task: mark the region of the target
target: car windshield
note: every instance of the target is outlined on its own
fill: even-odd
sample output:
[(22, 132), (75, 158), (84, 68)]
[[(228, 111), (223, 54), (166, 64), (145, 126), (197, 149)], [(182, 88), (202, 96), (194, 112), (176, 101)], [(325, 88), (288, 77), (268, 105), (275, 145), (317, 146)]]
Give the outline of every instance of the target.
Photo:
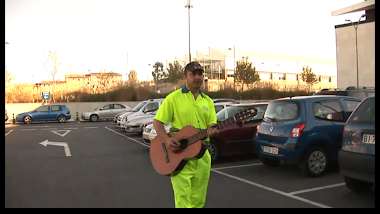
[(358, 123), (367, 122), (375, 122), (375, 98), (373, 97), (365, 99), (362, 104), (360, 104), (357, 108), (352, 114), (351, 118), (349, 122)]
[(225, 108), (218, 112), (216, 116), (217, 116), (217, 120), (218, 122), (223, 121), (233, 116), (240, 111), (245, 109), (247, 107), (245, 106), (229, 106)]
[(140, 102), (139, 104), (132, 109), (132, 112), (136, 112), (140, 110), (143, 106), (146, 106), (144, 105), (148, 102)]
[(264, 120), (273, 121), (280, 121), (296, 119), (298, 117), (298, 113), (299, 109), (297, 104), (293, 102), (283, 101), (274, 101), (269, 104), (264, 115)]

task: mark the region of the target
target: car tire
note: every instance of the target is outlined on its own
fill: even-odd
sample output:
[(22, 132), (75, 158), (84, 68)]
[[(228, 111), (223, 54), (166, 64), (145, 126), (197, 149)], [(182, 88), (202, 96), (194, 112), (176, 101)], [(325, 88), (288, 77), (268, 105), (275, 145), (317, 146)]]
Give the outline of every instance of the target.
[(58, 122), (60, 123), (64, 123), (68, 120), (67, 119), (64, 115), (59, 115), (57, 119)]
[(344, 176), (343, 176), (346, 186), (349, 189), (353, 192), (358, 193), (362, 193), (367, 192), (372, 189), (372, 188), (374, 185), (373, 183), (359, 180), (352, 178)]
[(211, 158), (211, 162), (212, 164), (216, 163), (219, 157), (219, 147), (217, 143), (217, 140), (210, 140), (210, 146), (209, 144), (208, 148)]
[(307, 150), (300, 164), (299, 165), (301, 173), (307, 177), (311, 177), (314, 178), (319, 177), (326, 173), (326, 171), (328, 168), (330, 163), (329, 162), (329, 157), (327, 151), (324, 147), (320, 146), (313, 146), (308, 149)]
[(97, 122), (99, 119), (98, 115), (94, 114), (90, 116), (90, 121), (93, 122)]
[(29, 116), (25, 116), (23, 119), (24, 124), (28, 124), (32, 123), (32, 118)]
[(269, 167), (275, 167), (280, 165), (281, 161), (281, 160), (272, 159), (260, 156), (260, 160), (263, 165)]

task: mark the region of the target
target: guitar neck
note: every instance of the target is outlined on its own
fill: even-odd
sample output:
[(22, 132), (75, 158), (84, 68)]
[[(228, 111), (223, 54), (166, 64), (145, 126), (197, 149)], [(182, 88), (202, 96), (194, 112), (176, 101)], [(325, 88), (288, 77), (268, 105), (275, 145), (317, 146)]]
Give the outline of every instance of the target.
[[(192, 136), (188, 138), (189, 144), (190, 145), (198, 141), (207, 137), (207, 129), (201, 129), (197, 134), (193, 135)], [(214, 127), (219, 130), (220, 130), (229, 125), (236, 122), (236, 121), (235, 117), (230, 117), (232, 118), (229, 118), (224, 121), (217, 123)]]

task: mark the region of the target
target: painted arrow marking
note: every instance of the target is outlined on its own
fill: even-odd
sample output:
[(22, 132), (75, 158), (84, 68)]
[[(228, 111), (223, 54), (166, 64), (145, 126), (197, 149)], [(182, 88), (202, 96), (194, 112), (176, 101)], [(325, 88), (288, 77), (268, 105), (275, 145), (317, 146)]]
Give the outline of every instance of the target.
[(71, 154), (68, 144), (64, 142), (51, 142), (47, 140), (44, 141), (38, 144), (44, 145), (43, 146), (47, 147), (47, 145), (62, 146), (64, 147), (65, 153), (67, 157), (70, 156), (71, 156)]
[[(71, 131), (72, 130), (53, 130), (55, 131), (50, 131), (52, 132), (62, 137), (63, 137)], [(58, 132), (63, 132), (63, 134), (62, 134)]]

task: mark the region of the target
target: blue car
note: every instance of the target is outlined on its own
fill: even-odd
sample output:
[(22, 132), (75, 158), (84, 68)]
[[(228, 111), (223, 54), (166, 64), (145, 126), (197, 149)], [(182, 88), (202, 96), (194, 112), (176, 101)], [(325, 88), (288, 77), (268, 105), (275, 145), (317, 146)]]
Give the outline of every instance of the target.
[(53, 104), (49, 105), (43, 105), (32, 111), (19, 114), (15, 117), (17, 122), (22, 122), (26, 124), (29, 124), (35, 121), (56, 121), (60, 123), (63, 123), (71, 119), (71, 117), (70, 110), (64, 105), (56, 104)]
[(352, 112), (361, 101), (363, 99), (346, 96), (322, 95), (314, 95), (312, 96), (303, 96), (283, 98), (277, 99), (270, 102), (265, 113), (262, 123), (258, 126), (253, 138), (253, 143), (254, 151), (258, 154), (263, 165), (268, 166), (276, 166), (281, 163), (298, 164), (302, 173), (310, 177), (318, 177), (324, 174), (332, 162), (337, 162), (338, 152), (342, 145), (342, 139), (343, 129), (347, 120)]
[(342, 148), (339, 152), (338, 162), (340, 168), (340, 172), (343, 177), (347, 187), (354, 192), (365, 192), (370, 190), (374, 186), (375, 180), (375, 96), (364, 99), (354, 111), (346, 123), (343, 134), (343, 143)]

